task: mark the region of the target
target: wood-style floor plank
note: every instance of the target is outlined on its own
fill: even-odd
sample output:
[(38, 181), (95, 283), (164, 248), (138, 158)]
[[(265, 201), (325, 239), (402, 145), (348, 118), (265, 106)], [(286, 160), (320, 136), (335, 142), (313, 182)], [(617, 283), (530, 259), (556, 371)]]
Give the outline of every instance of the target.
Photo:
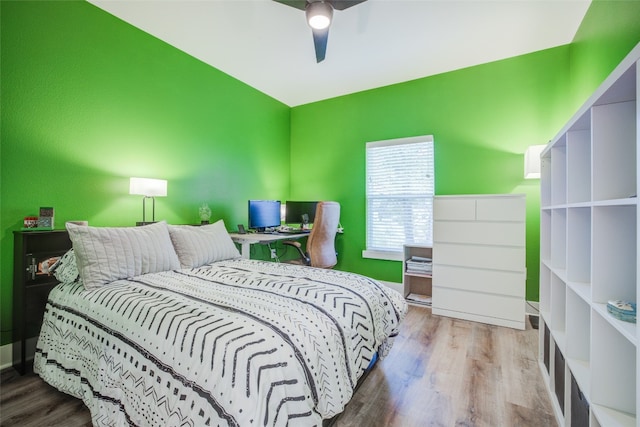
[(525, 331), (432, 315), (430, 308), (411, 306), (400, 333), (389, 356), (378, 363), (336, 423), (336, 427), (375, 426), (395, 427), (426, 426), (513, 426), (557, 426), (556, 422), (537, 362), (538, 332), (529, 325)]
[[(431, 315), (429, 307), (411, 306), (389, 356), (378, 363), (358, 390), (344, 412), (335, 422), (334, 427), (382, 426), (387, 427), (467, 426), (471, 427), (520, 426), (555, 426), (556, 423), (548, 396), (540, 374), (537, 359), (538, 331), (529, 327), (524, 331)], [(57, 426), (72, 427), (92, 425), (89, 412), (80, 400), (58, 392), (32, 373), (20, 377), (14, 370), (5, 370), (0, 377), (0, 425), (27, 427)]]

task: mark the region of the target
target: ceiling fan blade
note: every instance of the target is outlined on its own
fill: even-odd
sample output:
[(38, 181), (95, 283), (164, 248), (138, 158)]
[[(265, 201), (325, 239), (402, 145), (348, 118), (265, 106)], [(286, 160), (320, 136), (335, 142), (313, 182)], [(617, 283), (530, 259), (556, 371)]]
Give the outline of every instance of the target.
[[(334, 10), (343, 10), (361, 3), (367, 0), (273, 0), (273, 1), (305, 11), (310, 3), (318, 1), (323, 1), (329, 4)], [(321, 30), (312, 28), (313, 37), (316, 55), (316, 59), (317, 63), (321, 62), (325, 59), (328, 37), (329, 27)]]
[(343, 10), (356, 5), (362, 3), (367, 0), (332, 0), (328, 2), (330, 2), (335, 10)]
[(273, 0), (276, 2), (296, 8), (304, 11), (306, 8), (307, 4), (307, 0)]
[(326, 52), (329, 31), (329, 27), (321, 30), (312, 29), (317, 63), (324, 61)]

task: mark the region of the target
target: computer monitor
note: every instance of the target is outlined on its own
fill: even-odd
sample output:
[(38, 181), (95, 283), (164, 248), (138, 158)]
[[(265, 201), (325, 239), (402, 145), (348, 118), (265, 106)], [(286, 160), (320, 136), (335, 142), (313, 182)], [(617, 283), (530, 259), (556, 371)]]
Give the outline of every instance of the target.
[(281, 224), (281, 212), (280, 210), (281, 202), (277, 200), (248, 200), (248, 225), (250, 229), (255, 229), (259, 231), (264, 231), (269, 228), (279, 227)]
[[(316, 201), (286, 201), (285, 218), (285, 224), (295, 224), (314, 223), (316, 208), (318, 202)], [(306, 221), (302, 218), (306, 215)]]

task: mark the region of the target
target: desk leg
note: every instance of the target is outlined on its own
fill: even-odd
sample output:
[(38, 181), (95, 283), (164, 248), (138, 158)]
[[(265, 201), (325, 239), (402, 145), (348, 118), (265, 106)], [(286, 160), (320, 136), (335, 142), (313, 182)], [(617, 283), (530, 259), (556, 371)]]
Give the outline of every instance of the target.
[(250, 247), (251, 245), (252, 244), (244, 242), (246, 243), (241, 243), (241, 252), (242, 258), (249, 259), (250, 259)]

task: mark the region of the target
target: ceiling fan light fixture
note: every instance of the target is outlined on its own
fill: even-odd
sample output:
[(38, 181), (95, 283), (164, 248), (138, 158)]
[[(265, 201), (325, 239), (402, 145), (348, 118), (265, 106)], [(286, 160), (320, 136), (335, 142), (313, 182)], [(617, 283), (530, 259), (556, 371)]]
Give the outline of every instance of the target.
[(311, 28), (320, 30), (329, 27), (332, 18), (333, 10), (331, 4), (323, 1), (317, 1), (307, 4), (305, 11), (306, 15), (308, 24)]

